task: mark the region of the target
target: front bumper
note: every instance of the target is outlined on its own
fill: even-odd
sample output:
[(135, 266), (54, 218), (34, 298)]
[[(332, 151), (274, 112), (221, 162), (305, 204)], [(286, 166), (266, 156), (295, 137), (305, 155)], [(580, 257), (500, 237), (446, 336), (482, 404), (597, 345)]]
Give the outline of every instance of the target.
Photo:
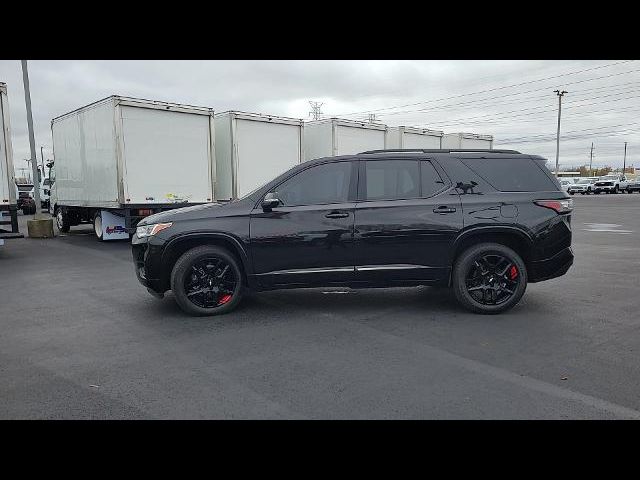
[(571, 247), (567, 247), (560, 251), (552, 257), (542, 260), (534, 261), (529, 265), (528, 278), (529, 283), (533, 283), (551, 279), (564, 275), (573, 264), (574, 256)]
[(134, 234), (132, 241), (132, 254), (135, 273), (138, 280), (153, 295), (162, 299), (163, 294), (168, 290), (167, 280), (163, 278), (162, 271), (162, 267), (160, 262), (161, 256), (161, 246), (153, 244), (146, 239), (140, 239)]

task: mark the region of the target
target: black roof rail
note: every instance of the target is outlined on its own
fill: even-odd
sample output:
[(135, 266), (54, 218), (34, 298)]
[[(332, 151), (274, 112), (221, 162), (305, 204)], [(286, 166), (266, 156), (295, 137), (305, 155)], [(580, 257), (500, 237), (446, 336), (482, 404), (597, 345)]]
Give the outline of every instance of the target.
[(432, 153), (494, 153), (517, 154), (522, 154), (519, 151), (502, 149), (381, 149), (379, 150), (375, 150), (360, 152), (359, 155), (364, 154), (391, 153), (396, 152), (400, 153), (409, 152)]

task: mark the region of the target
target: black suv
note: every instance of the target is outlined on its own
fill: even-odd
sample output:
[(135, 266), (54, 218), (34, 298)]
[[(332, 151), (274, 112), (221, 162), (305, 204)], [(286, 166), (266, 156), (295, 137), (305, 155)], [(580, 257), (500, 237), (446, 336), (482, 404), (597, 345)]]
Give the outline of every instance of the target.
[(528, 284), (564, 275), (574, 261), (571, 246), (571, 200), (548, 169), (543, 158), (508, 150), (381, 150), (347, 156), (324, 158), (303, 162), (240, 199), (223, 204), (207, 204), (155, 214), (141, 221), (132, 240), (133, 257), (137, 276), (153, 295), (160, 297), (170, 288), (183, 311), (200, 316), (227, 313), (239, 304), (244, 290), (264, 291), (273, 289), (328, 286), (379, 287), (429, 285), (453, 287), (457, 299), (467, 308), (478, 313), (498, 313), (513, 307), (521, 298)]

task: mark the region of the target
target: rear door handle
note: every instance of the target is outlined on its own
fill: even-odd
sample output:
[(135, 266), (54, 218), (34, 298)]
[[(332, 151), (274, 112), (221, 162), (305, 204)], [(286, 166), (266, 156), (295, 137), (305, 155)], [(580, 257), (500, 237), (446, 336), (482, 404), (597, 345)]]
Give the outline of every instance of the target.
[(330, 218), (334, 219), (341, 218), (345, 218), (349, 216), (349, 212), (333, 211), (325, 215), (326, 218)]
[(451, 213), (456, 212), (456, 208), (452, 207), (449, 207), (445, 205), (441, 205), (433, 209), (433, 212), (436, 213)]

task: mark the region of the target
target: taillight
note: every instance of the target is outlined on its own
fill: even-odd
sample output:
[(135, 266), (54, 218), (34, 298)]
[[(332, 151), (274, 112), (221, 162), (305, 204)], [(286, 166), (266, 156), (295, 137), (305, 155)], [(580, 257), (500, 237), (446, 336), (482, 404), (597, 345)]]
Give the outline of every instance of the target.
[(573, 211), (573, 199), (564, 199), (560, 200), (536, 200), (534, 203), (542, 207), (548, 208), (554, 210), (558, 213), (567, 213)]
[(138, 215), (143, 217), (148, 216), (152, 214), (152, 210), (150, 209), (139, 209), (138, 211)]

